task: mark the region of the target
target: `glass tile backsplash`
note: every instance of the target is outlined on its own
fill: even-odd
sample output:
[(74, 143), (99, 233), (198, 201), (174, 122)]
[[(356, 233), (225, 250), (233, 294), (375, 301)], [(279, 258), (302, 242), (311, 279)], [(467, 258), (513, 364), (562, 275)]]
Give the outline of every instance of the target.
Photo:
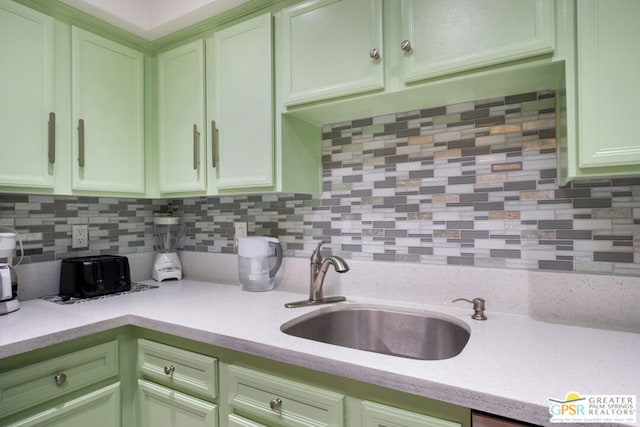
[[(23, 263), (51, 261), (68, 257), (102, 254), (127, 254), (153, 251), (153, 212), (168, 212), (168, 200), (92, 197), (35, 195), (0, 194), (0, 227), (5, 226), (15, 229), (20, 235), (23, 241), (25, 252)], [(71, 227), (76, 224), (88, 224), (90, 247), (86, 250), (76, 250), (71, 248)]]
[[(234, 253), (233, 222), (248, 221), (250, 234), (279, 236), (287, 256), (306, 257), (321, 238), (332, 252), (350, 259), (514, 268), (640, 275), (640, 178), (627, 178), (580, 181), (559, 189), (556, 178), (555, 95), (553, 91), (541, 91), (381, 116), (323, 126), (323, 190), (321, 195), (275, 194), (154, 200), (13, 195), (0, 195), (0, 225), (12, 226), (25, 235), (27, 263), (85, 254), (147, 252), (152, 250), (152, 213), (170, 211), (183, 216), (189, 229), (185, 250)], [(79, 253), (71, 251), (70, 227), (77, 223), (89, 224), (90, 249)]]

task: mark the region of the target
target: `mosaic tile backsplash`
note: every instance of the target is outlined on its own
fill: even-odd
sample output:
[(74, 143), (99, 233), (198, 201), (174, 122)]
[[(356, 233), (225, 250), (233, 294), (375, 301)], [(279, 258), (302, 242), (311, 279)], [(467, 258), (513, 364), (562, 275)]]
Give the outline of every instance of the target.
[[(0, 195), (0, 225), (14, 226), (26, 236), (27, 263), (93, 253), (127, 253), (152, 251), (152, 213), (169, 211), (184, 216), (188, 232), (185, 250), (234, 253), (233, 222), (248, 221), (250, 234), (279, 236), (287, 256), (307, 257), (319, 239), (326, 240), (328, 250), (350, 259), (544, 270), (553, 270), (640, 275), (640, 177), (583, 181), (559, 189), (556, 178), (554, 91), (541, 91), (326, 125), (323, 129), (323, 191), (321, 195), (276, 194), (155, 200), (9, 195)], [(90, 250), (79, 253), (70, 250), (70, 226), (76, 223), (90, 224)]]
[[(5, 226), (11, 227), (20, 233), (24, 246), (24, 263), (51, 261), (69, 257), (102, 254), (125, 254), (149, 252), (153, 250), (153, 216), (155, 212), (168, 212), (168, 201), (164, 200), (63, 196), (0, 194), (0, 227)], [(90, 247), (86, 250), (76, 250), (71, 248), (71, 227), (76, 224), (88, 224)]]

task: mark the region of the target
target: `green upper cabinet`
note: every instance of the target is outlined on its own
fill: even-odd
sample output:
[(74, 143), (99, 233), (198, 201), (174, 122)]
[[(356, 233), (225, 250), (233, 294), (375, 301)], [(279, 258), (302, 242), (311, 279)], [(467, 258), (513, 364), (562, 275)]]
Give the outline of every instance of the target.
[(72, 153), (72, 190), (132, 193), (145, 193), (144, 113), (144, 54), (73, 26), (72, 31), (72, 114), (74, 127)]
[(565, 164), (561, 165), (561, 181), (565, 182), (572, 178), (604, 176), (640, 175), (640, 141), (635, 133), (635, 121), (640, 114), (638, 95), (640, 91), (640, 52), (634, 46), (640, 39), (640, 27), (636, 21), (640, 13), (640, 2), (633, 0), (602, 1), (598, 0), (580, 0), (577, 4), (577, 50), (575, 70), (567, 69), (567, 82), (568, 110), (571, 115), (572, 88), (578, 88), (574, 99), (576, 115), (567, 119), (575, 121), (575, 134), (571, 134), (571, 123), (569, 123), (569, 146), (561, 146)]
[(260, 187), (272, 187), (274, 183), (274, 118), (273, 107), (272, 20), (271, 14), (265, 14), (217, 32), (206, 41), (207, 75), (207, 109), (212, 153), (208, 162), (217, 170), (210, 172), (210, 193), (220, 190), (230, 190)]
[(158, 55), (158, 170), (159, 190), (162, 194), (204, 192), (207, 186), (206, 175), (206, 159), (204, 119), (205, 112), (204, 44), (202, 40), (198, 40), (162, 53)]
[(281, 38), (279, 48), (283, 63), (279, 80), (283, 82), (285, 105), (293, 105), (384, 88), (384, 75), (382, 59), (382, 0), (314, 0), (295, 5), (282, 11), (281, 16)]
[[(2, 62), (0, 69), (0, 148), (3, 160), (0, 169), (0, 188), (11, 187), (50, 189), (54, 188), (55, 137), (54, 116), (49, 114), (54, 112), (53, 33), (53, 19), (9, 0), (0, 0), (0, 55)], [(50, 131), (49, 126), (50, 119), (52, 127)]]
[(551, 55), (555, 48), (555, 6), (553, 0), (462, 0), (453, 2), (446, 0), (406, 0), (384, 4), (384, 10), (379, 0), (316, 0), (295, 5), (282, 11), (279, 22), (281, 58), (282, 63), (279, 79), (283, 87), (283, 106), (290, 107), (311, 102), (384, 89), (387, 93), (405, 89), (408, 84), (525, 59)]
[(554, 49), (555, 36), (554, 29), (554, 0), (402, 0), (402, 11), (401, 40), (397, 40), (397, 48), (403, 50), (403, 78), (405, 82), (410, 82), (517, 60), (528, 57), (552, 53)]

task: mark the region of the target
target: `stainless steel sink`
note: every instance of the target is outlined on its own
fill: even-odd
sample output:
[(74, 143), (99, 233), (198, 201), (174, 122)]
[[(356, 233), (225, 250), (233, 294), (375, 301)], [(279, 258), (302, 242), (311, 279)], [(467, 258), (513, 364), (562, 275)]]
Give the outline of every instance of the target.
[(299, 317), (284, 324), (280, 328), (282, 332), (293, 336), (355, 349), (414, 359), (429, 360), (441, 360), (456, 356), (464, 349), (471, 335), (465, 323), (455, 318), (433, 313), (429, 314), (384, 307), (355, 305), (343, 305), (315, 311)]

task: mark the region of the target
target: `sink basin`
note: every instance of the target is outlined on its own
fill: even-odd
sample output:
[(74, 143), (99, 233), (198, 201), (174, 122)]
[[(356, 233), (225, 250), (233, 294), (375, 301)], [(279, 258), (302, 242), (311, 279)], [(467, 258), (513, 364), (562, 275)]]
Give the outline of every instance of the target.
[(341, 305), (309, 313), (283, 324), (280, 329), (284, 333), (298, 337), (350, 348), (413, 359), (430, 360), (441, 360), (456, 356), (465, 348), (470, 336), (469, 329), (465, 323), (455, 318), (433, 313), (425, 313), (377, 306)]

